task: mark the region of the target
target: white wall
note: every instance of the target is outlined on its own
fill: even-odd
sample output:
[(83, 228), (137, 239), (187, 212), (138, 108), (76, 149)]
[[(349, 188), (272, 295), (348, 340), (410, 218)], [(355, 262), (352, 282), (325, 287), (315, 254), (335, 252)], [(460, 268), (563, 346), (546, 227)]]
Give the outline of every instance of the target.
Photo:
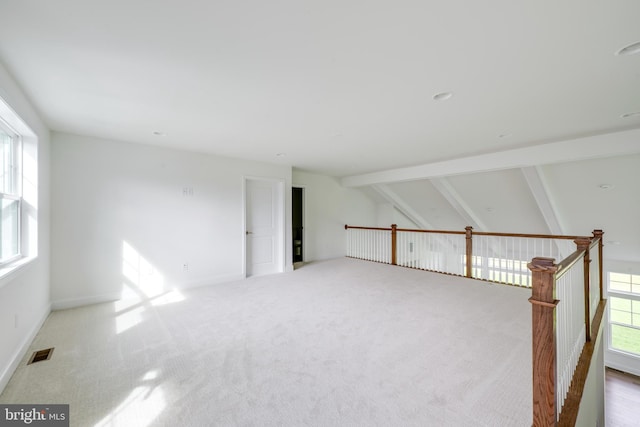
[(293, 174), (293, 185), (304, 187), (305, 204), (304, 209), (304, 239), (305, 261), (319, 260), (345, 256), (346, 252), (346, 238), (344, 224), (370, 226), (375, 226), (377, 219), (377, 205), (359, 189), (342, 187), (337, 179), (326, 176), (314, 174), (294, 169)]
[[(33, 183), (29, 183), (30, 195), (38, 194), (29, 210), (37, 215), (37, 258), (6, 276), (0, 279), (0, 392), (3, 390), (41, 325), (50, 311), (49, 284), (49, 270), (50, 266), (49, 251), (50, 240), (49, 207), (50, 201), (49, 172), (50, 162), (49, 131), (20, 88), (0, 63), (0, 97), (20, 118), (37, 138), (37, 169), (33, 168), (37, 175), (37, 184), (34, 189)], [(33, 165), (33, 159), (29, 159), (28, 168)]]
[[(54, 309), (116, 299), (125, 291), (152, 292), (210, 284), (243, 278), (244, 212), (243, 184), (245, 176), (277, 178), (285, 181), (287, 242), (291, 241), (291, 167), (280, 166), (136, 144), (105, 140), (54, 132), (52, 138), (52, 294)], [(291, 269), (291, 247), (287, 245), (286, 264)], [(192, 189), (192, 194), (184, 195), (185, 188)], [(188, 262), (188, 272), (182, 267)]]
[(601, 332), (599, 333), (596, 342), (592, 358), (587, 377), (585, 381), (583, 393), (575, 425), (579, 427), (591, 427), (596, 426), (601, 427), (605, 425), (605, 381), (604, 358), (604, 340)]

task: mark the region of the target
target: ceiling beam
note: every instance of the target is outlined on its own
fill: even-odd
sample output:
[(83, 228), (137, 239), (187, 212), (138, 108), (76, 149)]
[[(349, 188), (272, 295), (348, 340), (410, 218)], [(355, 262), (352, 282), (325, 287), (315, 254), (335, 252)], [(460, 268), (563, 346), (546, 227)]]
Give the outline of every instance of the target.
[(430, 182), (452, 206), (464, 220), (466, 224), (473, 227), (477, 231), (488, 231), (488, 228), (465, 201), (462, 197), (445, 178), (434, 178), (430, 180)]
[(618, 132), (592, 136), (551, 143), (456, 159), (403, 168), (399, 168), (359, 175), (343, 177), (340, 183), (346, 187), (356, 187), (377, 184), (427, 179), (480, 172), (520, 168), (541, 165), (577, 161), (595, 158), (612, 157), (640, 153), (640, 128)]
[(434, 229), (434, 227), (404, 201), (398, 194), (394, 192), (386, 185), (381, 184), (379, 185), (373, 185), (372, 188), (382, 196), (386, 200), (390, 203), (400, 212), (421, 229)]
[(535, 200), (552, 235), (564, 235), (565, 233), (551, 199), (543, 172), (538, 166), (520, 168)]

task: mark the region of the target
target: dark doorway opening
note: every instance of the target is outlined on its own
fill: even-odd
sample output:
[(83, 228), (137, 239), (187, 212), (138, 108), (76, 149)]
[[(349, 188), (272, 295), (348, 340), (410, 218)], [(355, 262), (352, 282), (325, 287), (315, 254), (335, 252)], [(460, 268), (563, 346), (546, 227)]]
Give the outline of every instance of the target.
[(303, 247), (303, 188), (293, 187), (292, 190), (292, 224), (293, 230), (292, 234), (293, 238), (293, 263), (304, 262)]

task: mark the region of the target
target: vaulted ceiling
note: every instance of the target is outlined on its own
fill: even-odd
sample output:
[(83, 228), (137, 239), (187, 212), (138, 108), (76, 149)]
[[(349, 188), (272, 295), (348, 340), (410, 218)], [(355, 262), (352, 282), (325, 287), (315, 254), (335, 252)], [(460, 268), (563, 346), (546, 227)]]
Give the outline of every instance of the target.
[(105, 3), (82, 0), (0, 0), (0, 61), (13, 74), (52, 130), (284, 164), (312, 172), (341, 177), (345, 186), (376, 188), (376, 196), (401, 208), (417, 220), (441, 229), (469, 225), (498, 231), (562, 232), (579, 234), (604, 227), (616, 258), (640, 262), (640, 237), (632, 212), (640, 211), (638, 191), (640, 160), (640, 49), (639, 2), (631, 0), (439, 1), (398, 0), (394, 1), (237, 1), (113, 0)]
[[(640, 154), (617, 155), (551, 163), (555, 150), (550, 152), (552, 157), (547, 161), (534, 158), (526, 160), (535, 165), (517, 167), (505, 160), (503, 165), (467, 162), (465, 172), (449, 176), (436, 173), (438, 168), (432, 166), (433, 174), (425, 167), (414, 170), (401, 169), (342, 179), (343, 184), (375, 190), (372, 196), (379, 202), (391, 204), (418, 228), (461, 231), (469, 225), (477, 231), (589, 236), (594, 229), (605, 230), (606, 259), (638, 263), (640, 259), (640, 228), (636, 213), (640, 211)], [(640, 145), (640, 131), (625, 133), (630, 140), (629, 151), (637, 153)], [(512, 153), (515, 161), (519, 152)], [(558, 148), (555, 143), (549, 146)]]

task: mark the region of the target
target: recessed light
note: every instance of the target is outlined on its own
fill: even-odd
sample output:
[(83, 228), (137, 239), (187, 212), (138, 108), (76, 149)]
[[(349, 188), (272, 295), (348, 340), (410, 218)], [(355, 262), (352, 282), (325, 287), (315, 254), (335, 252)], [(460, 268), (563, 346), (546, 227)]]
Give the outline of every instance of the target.
[(600, 184), (599, 187), (601, 189), (606, 190), (614, 188), (614, 185), (612, 184)]
[(638, 112), (633, 112), (622, 114), (621, 117), (624, 118), (635, 117), (640, 116), (640, 111), (636, 111)]
[(451, 92), (440, 92), (442, 93), (438, 93), (433, 96), (433, 99), (437, 101), (442, 101), (450, 99), (453, 95), (453, 93)]
[(163, 132), (159, 131), (152, 131), (153, 135), (158, 136), (165, 136), (167, 135)]
[(487, 207), (486, 210), (488, 212), (494, 212), (494, 208), (490, 207)]
[(631, 44), (624, 47), (618, 51), (617, 50), (616, 55), (631, 55), (635, 54), (640, 53), (640, 42), (636, 42)]
[(284, 153), (280, 152), (282, 153), (278, 153), (277, 152), (276, 157), (285, 157), (286, 155), (286, 153)]

